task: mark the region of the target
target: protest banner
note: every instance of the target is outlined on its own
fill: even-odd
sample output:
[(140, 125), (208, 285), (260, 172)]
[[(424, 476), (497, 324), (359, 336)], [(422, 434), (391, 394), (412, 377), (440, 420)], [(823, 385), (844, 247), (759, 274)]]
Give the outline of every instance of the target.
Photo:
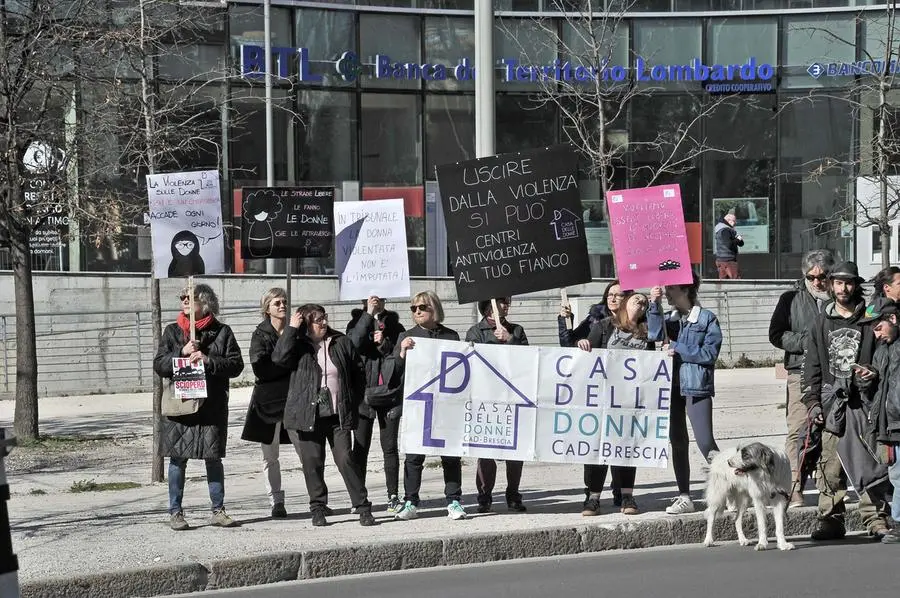
[(207, 396), (207, 387), (204, 364), (200, 361), (192, 363), (189, 358), (173, 358), (173, 375), (172, 379), (174, 387), (174, 396), (178, 399), (184, 400), (206, 398)]
[(415, 348), (407, 353), (400, 449), (409, 454), (468, 456), (545, 462), (590, 463), (647, 467), (667, 467), (672, 361), (665, 353), (652, 351), (610, 350), (583, 351), (579, 349), (526, 346), (511, 346), (417, 339)]
[(331, 254), (333, 238), (333, 219), (334, 187), (271, 187), (267, 188), (242, 188), (242, 204), (241, 257), (245, 259), (326, 257)]
[(218, 273), (224, 272), (224, 249), (219, 180), (219, 172), (205, 171), (146, 175), (150, 211), (149, 215), (154, 262), (154, 277), (167, 278)]
[(403, 199), (346, 202), (336, 202), (334, 206), (336, 259), (336, 268), (339, 278), (340, 300), (366, 299), (374, 294), (383, 298), (410, 297), (409, 268), (404, 207)]
[(679, 186), (676, 184), (607, 192), (607, 199), (614, 255), (619, 279), (623, 289), (638, 289), (656, 286), (690, 284), (692, 280), (690, 257)]
[(492, 297), (501, 297), (585, 283), (591, 279), (577, 177), (577, 156), (570, 146), (560, 145), (553, 147), (506, 154), (440, 166), (436, 168), (446, 225), (450, 257), (459, 303), (468, 303)]

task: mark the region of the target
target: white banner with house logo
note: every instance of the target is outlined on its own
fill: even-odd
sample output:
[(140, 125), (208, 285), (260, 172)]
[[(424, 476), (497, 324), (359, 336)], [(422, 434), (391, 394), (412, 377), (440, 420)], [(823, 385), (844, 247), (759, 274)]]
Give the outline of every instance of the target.
[(604, 464), (667, 468), (672, 361), (664, 352), (628, 350), (595, 350), (589, 353), (578, 349), (499, 345), (418, 339), (406, 356), (401, 450), (408, 454), (467, 456), (529, 461)]

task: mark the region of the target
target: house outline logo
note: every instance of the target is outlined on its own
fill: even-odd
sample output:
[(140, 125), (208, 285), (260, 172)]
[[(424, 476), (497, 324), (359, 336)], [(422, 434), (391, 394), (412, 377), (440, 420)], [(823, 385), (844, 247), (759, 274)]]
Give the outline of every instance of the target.
[(582, 222), (582, 218), (567, 208), (555, 209), (553, 213), (553, 218), (550, 222), (550, 226), (553, 227), (555, 236), (557, 241), (572, 239), (577, 239), (579, 236), (577, 223)]
[[(515, 403), (514, 410), (513, 439), (512, 445), (501, 444), (462, 442), (463, 447), (516, 451), (518, 446), (520, 412), (522, 408), (536, 409), (537, 405), (523, 393), (473, 347), (467, 354), (456, 351), (441, 351), (441, 365), (439, 374), (405, 397), (407, 400), (424, 402), (424, 409), (422, 446), (442, 449), (445, 445), (445, 440), (434, 436), (433, 431), (435, 401), (441, 397), (461, 393), (469, 388), (473, 358), (477, 358), (476, 363), (481, 363), (501, 382), (509, 388), (520, 400)], [(448, 385), (447, 376), (463, 364), (466, 369), (462, 382), (455, 386)], [(425, 392), (435, 384), (438, 384), (438, 397), (435, 397), (435, 392)], [(457, 361), (448, 367), (449, 359), (454, 359)]]

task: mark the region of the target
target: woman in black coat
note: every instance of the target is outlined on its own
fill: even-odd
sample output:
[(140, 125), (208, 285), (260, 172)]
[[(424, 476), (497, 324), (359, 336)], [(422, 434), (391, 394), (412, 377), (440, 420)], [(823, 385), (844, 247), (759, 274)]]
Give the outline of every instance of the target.
[(293, 444), (299, 456), (299, 438), (296, 432), (287, 430), (281, 425), (292, 371), (272, 363), (272, 354), (279, 338), (286, 326), (287, 301), (285, 289), (272, 288), (261, 299), (261, 314), (264, 318), (252, 335), (249, 354), (255, 382), (241, 437), (245, 440), (262, 444), (264, 478), (273, 518), (287, 517), (279, 458), (280, 444)]
[(222, 527), (230, 527), (236, 524), (226, 513), (224, 507), (224, 472), (222, 460), (226, 453), (230, 379), (239, 376), (244, 366), (240, 349), (230, 328), (216, 319), (219, 309), (219, 302), (212, 288), (204, 284), (194, 286), (194, 296), (196, 341), (190, 341), (190, 298), (185, 289), (180, 295), (182, 310), (176, 322), (166, 327), (154, 360), (154, 371), (162, 378), (173, 378), (173, 359), (187, 356), (192, 362), (203, 361), (208, 395), (196, 413), (174, 417), (163, 417), (158, 454), (170, 458), (168, 473), (170, 526), (176, 531), (190, 528), (183, 516), (182, 505), (187, 459), (205, 459), (212, 514), (210, 524)]
[(328, 490), (324, 478), (326, 441), (330, 446), (334, 460), (344, 480), (354, 507), (360, 516), (360, 525), (367, 526), (375, 524), (366, 490), (359, 471), (352, 458), (352, 432), (358, 424), (358, 409), (365, 391), (365, 377), (361, 359), (351, 341), (346, 336), (329, 327), (327, 313), (321, 305), (307, 304), (299, 308), (278, 340), (272, 355), (272, 363), (292, 371), (282, 425), (299, 436), (300, 455), (310, 501), (313, 526), (324, 526), (328, 499)]

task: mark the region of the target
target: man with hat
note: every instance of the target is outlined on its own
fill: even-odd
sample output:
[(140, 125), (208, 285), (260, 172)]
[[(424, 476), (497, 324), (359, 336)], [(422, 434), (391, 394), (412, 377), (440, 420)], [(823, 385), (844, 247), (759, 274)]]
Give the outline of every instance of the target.
[[(511, 301), (510, 297), (500, 297), (493, 300), (483, 300), (478, 303), (478, 308), (483, 317), (481, 321), (470, 328), (465, 337), (466, 342), (515, 345), (529, 345), (524, 329), (520, 325), (511, 323), (506, 319)], [(497, 467), (495, 459), (478, 458), (476, 470), (476, 487), (478, 495), (478, 513), (490, 513), (492, 502), (492, 494), (496, 481)], [(523, 466), (523, 461), (505, 460), (507, 484), (505, 495), (508, 508), (511, 512), (523, 512), (527, 510), (522, 501), (522, 496), (519, 489)], [(492, 301), (496, 303), (498, 314), (494, 314)]]
[(870, 381), (874, 375), (872, 366), (861, 367), (857, 364), (871, 364), (875, 347), (875, 336), (870, 322), (866, 321), (866, 306), (857, 265), (850, 260), (837, 265), (829, 275), (829, 289), (833, 300), (828, 302), (812, 324), (807, 341), (806, 358), (803, 370), (803, 402), (807, 407), (809, 420), (822, 428), (821, 453), (817, 467), (818, 473), (816, 482), (819, 493), (817, 524), (811, 535), (813, 540), (829, 540), (843, 538), (846, 532), (844, 523), (846, 486), (846, 478), (839, 454), (839, 445), (846, 429), (847, 405), (859, 405), (861, 398), (860, 385)]

